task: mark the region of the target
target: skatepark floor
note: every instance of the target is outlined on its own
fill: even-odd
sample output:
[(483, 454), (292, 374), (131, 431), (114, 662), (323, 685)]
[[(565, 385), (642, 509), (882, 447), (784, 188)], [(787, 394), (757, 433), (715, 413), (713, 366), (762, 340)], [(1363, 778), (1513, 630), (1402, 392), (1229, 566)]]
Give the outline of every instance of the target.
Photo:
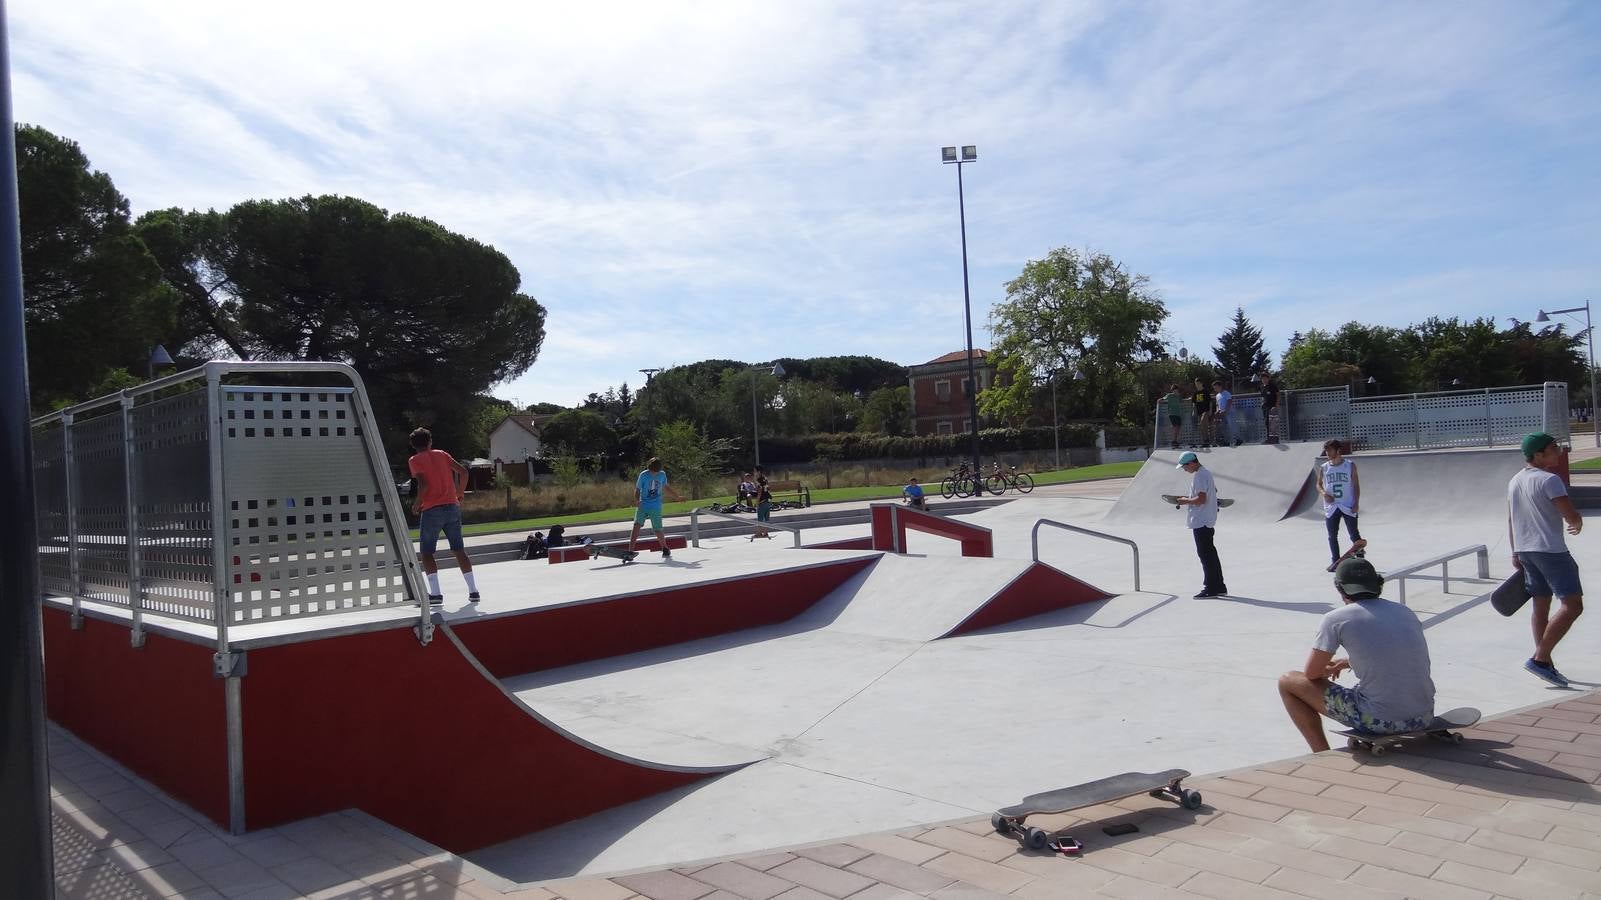
[[(918, 534), (872, 586), (870, 574), (830, 611), (762, 633), (551, 671), (506, 686), (563, 726), (602, 745), (637, 753), (664, 737), (689, 748), (701, 740), (766, 759), (729, 776), (457, 858), (355, 810), (232, 837), (57, 728), (50, 737), (60, 896), (564, 897), (568, 900), (886, 898), (902, 892), (955, 900), (993, 896), (1319, 896), (1578, 897), (1601, 888), (1601, 694), (1554, 690), (1520, 671), (1529, 641), (1526, 620), (1495, 617), (1482, 597), (1507, 571), (1504, 522), (1462, 507), (1459, 495), (1407, 494), (1408, 513), (1363, 518), (1371, 559), (1384, 571), (1478, 542), (1490, 547), (1492, 579), (1460, 578), (1472, 564), (1459, 562), (1448, 594), (1437, 579), (1409, 582), (1408, 599), (1427, 627), (1440, 708), (1475, 705), (1490, 715), (1460, 748), (1424, 742), (1377, 760), (1338, 749), (1309, 757), (1278, 703), (1272, 680), (1303, 662), (1318, 615), (1333, 607), (1320, 522), (1222, 517), (1217, 534), (1231, 597), (1193, 601), (1200, 574), (1182, 512), (1111, 523), (1105, 485), (1096, 493), (1036, 494), (966, 518), (994, 530), (998, 556), (1027, 560), (1033, 523), (1044, 517), (1138, 539), (1144, 591), (1134, 592), (1128, 551), (1087, 537), (1046, 529), (1039, 542), (1041, 559), (1118, 596), (968, 636), (931, 642), (926, 628), (879, 605), (966, 577), (951, 545)], [(1144, 796), (1046, 822), (1088, 821), (1076, 834), (1089, 847), (1081, 860), (1024, 850), (989, 829), (988, 812), (1030, 794), (1129, 770), (1177, 767), (1191, 769), (1207, 804), (1193, 813)], [(1582, 618), (1558, 651), (1562, 667), (1584, 689), (1601, 685), (1601, 631)], [(738, 569), (797, 553), (766, 542), (708, 541), (693, 561), (739, 560)], [(1597, 555), (1593, 530), (1573, 542), (1582, 566)], [(1100, 827), (1124, 821), (1141, 831), (1112, 839)]]

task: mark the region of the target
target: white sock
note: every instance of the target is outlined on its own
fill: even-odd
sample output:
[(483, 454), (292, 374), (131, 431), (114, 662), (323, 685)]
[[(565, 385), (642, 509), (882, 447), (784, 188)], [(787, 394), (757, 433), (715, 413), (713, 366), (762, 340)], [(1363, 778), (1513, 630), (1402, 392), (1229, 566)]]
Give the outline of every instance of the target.
[(472, 593), (476, 593), (478, 590), (476, 586), (474, 574), (472, 571), (466, 571), (462, 573), (468, 589)]
[(441, 593), (437, 572), (432, 573), (427, 573), (427, 578), (429, 594), (433, 596), (439, 596)]

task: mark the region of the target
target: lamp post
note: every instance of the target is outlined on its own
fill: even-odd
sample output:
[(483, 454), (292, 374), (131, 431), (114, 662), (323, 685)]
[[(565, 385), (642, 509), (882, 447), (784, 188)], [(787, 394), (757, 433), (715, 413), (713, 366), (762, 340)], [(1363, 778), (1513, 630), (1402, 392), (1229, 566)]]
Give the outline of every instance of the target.
[(646, 375), (648, 385), (654, 374), (662, 371), (662, 368), (643, 368), (638, 371)]
[(174, 366), (175, 362), (163, 345), (158, 344), (153, 347), (147, 362), (147, 380), (153, 380), (155, 371), (164, 366)]
[(759, 435), (759, 428), (757, 414), (756, 375), (757, 370), (765, 370), (776, 377), (781, 377), (786, 373), (781, 364), (775, 362), (771, 366), (761, 365), (750, 366), (753, 427), (753, 453), (755, 466), (760, 466)]
[(1370, 393), (1377, 395), (1380, 384), (1376, 378), (1370, 375), (1366, 380)]
[(981, 484), (979, 422), (976, 398), (978, 390), (972, 336), (968, 266), (965, 233), (965, 200), (961, 166), (977, 160), (976, 145), (962, 145), (958, 157), (958, 148), (954, 146), (942, 147), (942, 164), (956, 164), (958, 175), (959, 212), (960, 219), (964, 299), (964, 319), (965, 323), (971, 432), (971, 447), (974, 476)]
[(1601, 449), (1601, 418), (1597, 418), (1597, 393), (1596, 366), (1594, 344), (1594, 329), (1591, 321), (1590, 302), (1586, 301), (1583, 306), (1564, 309), (1552, 310), (1549, 314), (1543, 309), (1538, 312), (1535, 321), (1544, 322), (1550, 321), (1550, 315), (1578, 313), (1584, 311), (1588, 343), (1591, 404), (1590, 408), (1596, 446)]

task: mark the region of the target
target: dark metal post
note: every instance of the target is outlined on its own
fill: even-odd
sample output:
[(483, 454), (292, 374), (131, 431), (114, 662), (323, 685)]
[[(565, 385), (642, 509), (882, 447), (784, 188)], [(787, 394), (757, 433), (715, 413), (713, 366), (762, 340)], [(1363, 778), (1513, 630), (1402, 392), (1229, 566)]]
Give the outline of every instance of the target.
[(0, 880), (11, 897), (50, 897), (54, 895), (43, 684), (42, 643), (37, 562), (37, 548), (21, 268), (14, 128), (10, 87), (9, 47), (4, 5), (0, 0), (0, 121), (5, 133), (0, 155), (0, 509), (9, 510), (9, 525), (0, 531), (0, 723), (0, 809), (5, 809), (5, 838), (0, 841)]
[(966, 333), (967, 366), (969, 375), (968, 394), (970, 408), (971, 438), (975, 486), (975, 495), (981, 494), (984, 481), (981, 468), (981, 453), (979, 433), (979, 418), (976, 397), (978, 390), (973, 352), (968, 265), (965, 234), (965, 202), (962, 175), (962, 162), (957, 162), (959, 189), (959, 208), (963, 273), (964, 299), (964, 316)]

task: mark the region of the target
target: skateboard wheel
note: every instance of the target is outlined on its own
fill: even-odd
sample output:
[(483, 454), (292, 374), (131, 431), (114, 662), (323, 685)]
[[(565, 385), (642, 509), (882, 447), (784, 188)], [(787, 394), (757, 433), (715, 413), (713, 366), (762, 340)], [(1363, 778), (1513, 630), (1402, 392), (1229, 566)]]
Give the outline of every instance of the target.
[(1037, 850), (1042, 849), (1046, 846), (1048, 839), (1048, 833), (1038, 827), (1027, 827), (1024, 837), (1024, 843), (1027, 848)]
[(1382, 744), (1370, 744), (1368, 748), (1370, 753), (1376, 757), (1383, 757), (1388, 751), (1386, 746)]
[(998, 813), (992, 814), (991, 823), (996, 832), (1003, 834), (1009, 833), (1011, 829), (1005, 817)]
[(1197, 791), (1185, 789), (1182, 793), (1181, 803), (1184, 808), (1190, 810), (1194, 810), (1199, 809), (1202, 805), (1202, 795)]
[(1361, 749), (1361, 741), (1353, 737), (1354, 738), (1348, 738), (1347, 743), (1347, 749), (1354, 752)]

